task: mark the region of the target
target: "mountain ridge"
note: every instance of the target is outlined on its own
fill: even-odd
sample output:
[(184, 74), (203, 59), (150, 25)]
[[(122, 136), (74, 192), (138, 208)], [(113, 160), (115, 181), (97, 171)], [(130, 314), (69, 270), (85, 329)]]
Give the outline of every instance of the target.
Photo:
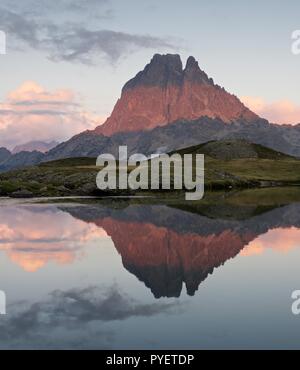
[(225, 89), (214, 83), (213, 79), (208, 77), (206, 73), (201, 70), (195, 58), (190, 56), (187, 60), (184, 70), (179, 54), (155, 54), (148, 65), (133, 78), (124, 85), (122, 92), (110, 116), (105, 123), (95, 128), (93, 133), (108, 136), (122, 132), (151, 130), (159, 126), (164, 126), (180, 120), (193, 120), (205, 116), (212, 118), (220, 118), (223, 122), (228, 123), (241, 119), (248, 122), (256, 121), (259, 117), (248, 109), (235, 95), (228, 93)]
[(44, 153), (50, 150), (55, 147), (59, 144), (59, 142), (52, 140), (54, 141), (47, 142), (36, 140), (15, 146), (13, 150), (12, 149), (12, 154), (16, 154), (20, 152), (29, 152), (38, 151)]
[(240, 121), (235, 122), (229, 125), (218, 119), (212, 119), (205, 117), (192, 121), (179, 121), (163, 127), (158, 127), (149, 131), (122, 133), (115, 134), (109, 137), (102, 135), (95, 135), (91, 132), (85, 132), (72, 138), (66, 142), (62, 143), (48, 152), (45, 156), (44, 161), (65, 158), (85, 156), (92, 157), (97, 157), (99, 154), (106, 153), (117, 155), (119, 145), (128, 145), (128, 154), (139, 153), (147, 155), (155, 153), (169, 152), (187, 147), (204, 143), (212, 140), (235, 139), (246, 139), (250, 142), (263, 145), (274, 150), (298, 157), (300, 157), (300, 125), (296, 126), (283, 126), (269, 123), (268, 121), (262, 119), (250, 125)]

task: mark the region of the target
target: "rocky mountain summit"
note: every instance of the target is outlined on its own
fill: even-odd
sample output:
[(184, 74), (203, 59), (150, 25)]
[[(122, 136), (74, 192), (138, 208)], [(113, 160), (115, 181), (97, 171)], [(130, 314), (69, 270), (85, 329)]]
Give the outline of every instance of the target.
[(168, 152), (214, 140), (221, 140), (244, 139), (291, 155), (300, 157), (300, 125), (295, 126), (272, 124), (252, 112), (236, 97), (214, 83), (200, 67), (194, 57), (189, 57), (184, 68), (180, 56), (171, 54), (163, 55), (155, 54), (149, 64), (133, 78), (126, 83), (111, 115), (104, 124), (91, 131), (86, 131), (57, 146), (46, 154), (44, 161), (81, 156), (96, 157), (102, 153), (111, 153), (116, 155), (120, 145), (127, 145), (129, 153), (141, 153), (146, 154)]
[(164, 126), (179, 120), (194, 120), (201, 117), (218, 118), (227, 123), (241, 119), (248, 122), (256, 121), (259, 117), (244, 106), (238, 98), (230, 94), (218, 85), (202, 71), (194, 57), (189, 57), (184, 69), (180, 56), (169, 54), (163, 55), (155, 54), (150, 63), (123, 87), (121, 97), (117, 102), (111, 115), (103, 125), (97, 127), (94, 132), (108, 136), (121, 132), (140, 131), (150, 130), (156, 127)]

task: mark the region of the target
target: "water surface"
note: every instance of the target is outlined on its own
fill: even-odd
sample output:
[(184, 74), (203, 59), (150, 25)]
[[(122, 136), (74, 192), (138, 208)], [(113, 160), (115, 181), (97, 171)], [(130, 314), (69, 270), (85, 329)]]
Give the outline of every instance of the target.
[(0, 287), (7, 295), (7, 315), (0, 317), (0, 348), (40, 348), (155, 349), (300, 348), (300, 317), (291, 313), (291, 292), (300, 288), (300, 203), (294, 202), (257, 210), (252, 207), (217, 207), (204, 207), (196, 210), (189, 207), (159, 203), (122, 201), (89, 203), (34, 204), (2, 199), (0, 209)]

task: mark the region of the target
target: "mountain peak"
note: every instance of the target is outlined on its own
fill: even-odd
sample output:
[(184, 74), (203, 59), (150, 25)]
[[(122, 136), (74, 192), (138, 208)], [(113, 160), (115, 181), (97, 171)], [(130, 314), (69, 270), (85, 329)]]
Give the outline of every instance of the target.
[(183, 69), (181, 59), (178, 54), (167, 54), (163, 55), (159, 54), (155, 54), (151, 60), (150, 63), (145, 66), (144, 70), (140, 72), (132, 79), (127, 82), (123, 88), (123, 91), (134, 88), (141, 85), (146, 86), (158, 86), (165, 87), (169, 84), (180, 84), (182, 81), (182, 77)]
[(190, 56), (187, 60), (185, 69), (183, 71), (185, 79), (189, 80), (194, 82), (207, 84), (214, 85), (213, 79), (209, 78), (207, 74), (203, 71), (200, 68), (198, 63), (194, 57)]
[(169, 85), (182, 85), (185, 79), (193, 82), (213, 85), (214, 83), (212, 79), (208, 77), (206, 73), (200, 69), (198, 63), (194, 57), (190, 56), (187, 60), (185, 69), (183, 71), (183, 66), (180, 55), (176, 54), (155, 54), (152, 58), (149, 64), (147, 64), (143, 71), (139, 72), (135, 77), (127, 82), (122, 90), (132, 89), (138, 86), (160, 86), (165, 88)]
[(244, 106), (240, 100), (215, 84), (213, 80), (200, 68), (196, 60), (192, 55), (188, 58), (184, 70), (179, 54), (155, 54), (148, 65), (133, 78), (124, 85), (121, 97), (118, 101), (111, 115), (103, 125), (97, 127), (94, 132), (108, 136), (120, 132), (152, 130), (156, 127), (166, 125), (179, 120), (195, 120), (201, 117), (218, 118), (227, 123), (241, 119), (248, 122), (256, 121), (259, 117)]
[(189, 56), (187, 60), (185, 69), (184, 70), (185, 73), (196, 72), (197, 74), (200, 70), (199, 65), (195, 58), (193, 56)]
[(155, 53), (150, 62), (150, 66), (152, 64), (163, 64), (175, 67), (176, 68), (178, 68), (182, 70), (182, 65), (181, 58), (179, 54), (161, 54)]

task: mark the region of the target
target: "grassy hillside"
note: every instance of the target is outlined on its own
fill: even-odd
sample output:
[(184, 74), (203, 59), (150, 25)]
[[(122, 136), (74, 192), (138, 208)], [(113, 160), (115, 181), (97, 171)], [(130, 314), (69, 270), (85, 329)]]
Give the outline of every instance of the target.
[[(205, 154), (205, 183), (206, 189), (213, 190), (219, 189), (295, 185), (300, 186), (300, 160), (296, 158), (277, 152), (259, 145), (249, 143), (240, 141), (231, 141), (211, 142), (177, 151), (181, 154), (189, 153), (194, 154), (198, 153)], [(13, 171), (0, 174), (0, 195), (5, 196), (62, 196), (85, 195), (95, 195), (100, 194), (95, 185), (96, 174), (100, 170), (95, 165), (97, 159), (89, 158), (71, 158), (39, 164), (41, 165)], [(113, 194), (120, 194), (116, 190)]]
[(203, 144), (183, 149), (178, 151), (181, 155), (188, 153), (197, 154), (205, 154), (205, 167), (206, 183), (207, 187), (240, 186), (267, 186), (292, 185), (300, 185), (300, 159), (288, 155), (257, 144), (250, 143), (244, 140), (229, 140), (227, 141), (213, 141)]
[(202, 144), (186, 148), (176, 151), (178, 153), (182, 155), (187, 154), (203, 154), (217, 160), (226, 161), (234, 160), (239, 159), (264, 159), (277, 160), (279, 159), (284, 160), (295, 159), (295, 157), (285, 154), (263, 146), (258, 144), (251, 143), (246, 140), (240, 139), (242, 140), (232, 140), (212, 141)]

